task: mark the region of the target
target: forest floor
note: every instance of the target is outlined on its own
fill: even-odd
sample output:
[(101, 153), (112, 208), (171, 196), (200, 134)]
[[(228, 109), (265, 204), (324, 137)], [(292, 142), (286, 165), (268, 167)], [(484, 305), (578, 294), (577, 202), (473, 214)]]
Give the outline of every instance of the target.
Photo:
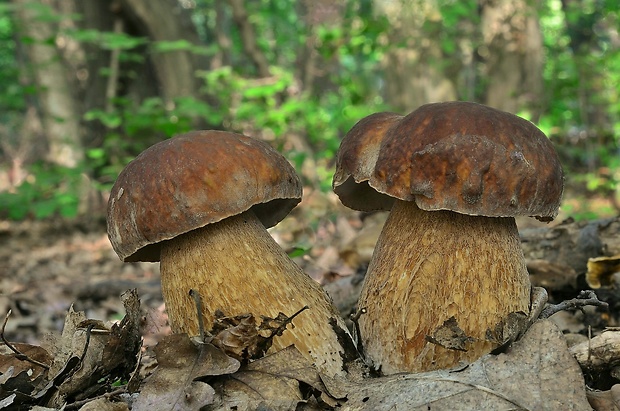
[[(12, 311), (5, 333), (11, 340), (35, 343), (46, 333), (61, 331), (65, 313), (72, 304), (77, 311), (85, 311), (87, 317), (107, 320), (122, 318), (123, 308), (118, 296), (127, 289), (137, 288), (144, 307), (153, 315), (160, 315), (163, 309), (159, 281), (159, 263), (122, 263), (114, 252), (106, 236), (105, 217), (95, 218), (79, 218), (73, 221), (55, 220), (14, 222), (0, 220), (0, 315)], [(362, 271), (369, 260), (374, 245), (387, 213), (378, 213), (365, 216), (342, 207), (333, 195), (315, 192), (305, 196), (304, 201), (287, 217), (270, 232), (285, 250), (299, 254), (294, 260), (314, 279), (325, 285)], [(599, 211), (601, 218), (610, 212), (605, 200), (590, 199), (588, 213)], [(344, 304), (350, 290), (332, 286), (330, 290), (337, 304)], [(572, 211), (584, 213), (583, 202), (572, 200), (567, 207)], [(526, 218), (518, 220), (520, 227), (548, 226)], [(569, 216), (563, 212), (552, 225), (558, 223)]]
[[(9, 341), (37, 344), (46, 339), (45, 334), (59, 334), (62, 330), (67, 311), (72, 305), (75, 311), (84, 311), (87, 318), (105, 321), (122, 319), (125, 311), (119, 296), (128, 289), (137, 289), (142, 308), (144, 345), (153, 347), (163, 336), (169, 334), (159, 283), (159, 265), (154, 263), (122, 263), (115, 254), (107, 238), (104, 217), (68, 221), (32, 221), (16, 222), (0, 221), (0, 316), (12, 312), (5, 324), (4, 335)], [(334, 196), (316, 192), (306, 196), (302, 204), (270, 232), (289, 253), (296, 254), (295, 261), (316, 280), (325, 285), (339, 307), (346, 312), (355, 301), (363, 273), (386, 215), (382, 213), (363, 216), (342, 207)], [(520, 227), (541, 226), (532, 219), (519, 220)], [(583, 204), (575, 200), (567, 208), (574, 212)], [(561, 213), (558, 222), (569, 216)], [(600, 207), (605, 210), (607, 205), (602, 201)]]

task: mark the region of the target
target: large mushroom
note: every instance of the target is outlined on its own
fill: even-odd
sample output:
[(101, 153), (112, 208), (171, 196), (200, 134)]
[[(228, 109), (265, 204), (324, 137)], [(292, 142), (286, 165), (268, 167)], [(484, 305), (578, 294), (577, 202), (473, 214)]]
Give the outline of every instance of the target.
[(333, 188), (345, 206), (362, 211), (391, 210), (378, 241), (369, 266), (358, 307), (365, 312), (359, 319), (363, 348), (368, 360), (385, 374), (432, 370), (475, 360), (513, 338), (515, 321), (529, 314), (531, 286), (514, 217), (531, 216), (543, 221), (551, 221), (557, 215), (563, 188), (563, 172), (554, 148), (544, 134), (530, 122), (511, 114), (478, 104), (466, 102), (447, 102), (424, 105), (406, 116), (389, 113), (378, 113), (362, 119), (347, 134), (340, 145)]
[(338, 338), (350, 338), (343, 321), (324, 290), (295, 264), (273, 239), (265, 229), (279, 223), (301, 199), (302, 185), (292, 166), (266, 143), (243, 135), (218, 131), (196, 131), (157, 143), (140, 154), (121, 172), (112, 189), (108, 205), (108, 235), (114, 249), (124, 262), (160, 261), (162, 292), (173, 332), (199, 336), (199, 324), (196, 312), (196, 303), (188, 291), (193, 288), (202, 298), (204, 324), (208, 330), (218, 310), (229, 317), (251, 312), (257, 319), (260, 315), (276, 317), (280, 312), (291, 315), (307, 305), (308, 309), (298, 315), (282, 335), (274, 338), (272, 349), (277, 350), (293, 344), (323, 372), (334, 375), (343, 373), (343, 347)]

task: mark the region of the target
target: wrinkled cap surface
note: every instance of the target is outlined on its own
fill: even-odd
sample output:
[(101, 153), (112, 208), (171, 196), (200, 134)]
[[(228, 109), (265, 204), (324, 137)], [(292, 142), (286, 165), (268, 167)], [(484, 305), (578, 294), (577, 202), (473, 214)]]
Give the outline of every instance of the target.
[(140, 154), (121, 172), (112, 189), (108, 203), (108, 235), (114, 249), (123, 261), (159, 261), (161, 243), (179, 235), (252, 209), (266, 227), (274, 226), (289, 213), (301, 200), (302, 185), (294, 169), (285, 158), (267, 144), (259, 140), (233, 133), (218, 131), (196, 131), (157, 143)]
[(482, 105), (468, 102), (447, 102), (423, 105), (405, 117), (391, 113), (377, 113), (362, 119), (345, 136), (339, 149), (333, 186), (344, 205), (362, 211), (389, 210), (395, 199), (414, 201), (422, 210), (450, 210), (464, 214), (497, 217), (532, 216), (544, 221), (550, 221), (557, 215), (563, 189), (563, 172), (556, 152), (547, 137), (532, 123), (517, 116)]

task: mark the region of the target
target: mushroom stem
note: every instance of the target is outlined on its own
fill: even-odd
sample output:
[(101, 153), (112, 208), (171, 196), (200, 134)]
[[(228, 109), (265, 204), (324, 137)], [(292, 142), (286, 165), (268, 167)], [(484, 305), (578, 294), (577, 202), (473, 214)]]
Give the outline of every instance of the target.
[[(512, 312), (529, 312), (531, 286), (514, 218), (470, 216), (449, 211), (422, 211), (415, 203), (396, 200), (380, 236), (370, 263), (358, 308), (367, 308), (367, 313), (361, 316), (359, 322), (366, 357), (385, 374), (424, 371), (451, 367), (462, 361), (471, 362), (500, 345), (495, 341), (488, 341), (487, 330), (499, 330)], [(447, 335), (461, 350), (447, 349), (427, 339), (442, 334)], [(442, 327), (453, 316), (457, 325), (465, 334), (454, 333), (455, 327)]]
[(228, 317), (251, 312), (257, 319), (261, 315), (276, 317), (280, 312), (291, 315), (307, 304), (310, 308), (299, 315), (281, 336), (274, 338), (271, 350), (279, 350), (293, 344), (322, 371), (334, 375), (343, 373), (343, 354), (345, 350), (339, 341), (339, 337), (350, 338), (343, 321), (324, 290), (292, 261), (275, 241), (252, 211), (247, 211), (241, 214), (181, 235), (162, 244), (161, 251), (161, 263), (162, 291), (173, 332), (198, 335), (199, 331), (194, 300), (189, 296), (189, 289), (195, 289), (203, 298), (203, 318), (208, 329), (213, 324), (215, 311), (219, 309)]

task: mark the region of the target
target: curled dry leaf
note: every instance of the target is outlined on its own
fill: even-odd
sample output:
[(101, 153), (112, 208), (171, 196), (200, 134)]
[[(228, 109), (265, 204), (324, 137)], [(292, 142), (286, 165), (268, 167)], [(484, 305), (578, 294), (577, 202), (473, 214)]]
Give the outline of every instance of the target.
[[(50, 344), (51, 348), (47, 350), (22, 344), (15, 345), (22, 355), (50, 366), (46, 373), (36, 369), (41, 367), (25, 361), (21, 364), (13, 363), (16, 358), (11, 359), (11, 355), (0, 355), (0, 408), (20, 406), (29, 407), (36, 405), (45, 405), (58, 408), (74, 400), (88, 399), (116, 379), (127, 377), (129, 372), (135, 368), (140, 345), (139, 323), (140, 319), (140, 305), (136, 290), (131, 290), (121, 297), (127, 313), (120, 323), (109, 326), (100, 321), (86, 319), (84, 313), (76, 312), (71, 308), (65, 318), (64, 328), (61, 338)], [(2, 366), (9, 366), (6, 371)]]
[[(89, 320), (79, 321), (70, 327), (75, 332), (71, 336), (71, 355), (68, 361), (79, 359), (78, 363), (74, 370), (69, 370), (64, 367), (67, 372), (67, 377), (58, 387), (58, 394), (51, 404), (61, 406), (68, 397), (90, 391), (97, 392), (97, 385), (104, 386), (109, 381), (113, 381), (118, 378), (127, 378), (129, 374), (135, 367), (140, 347), (140, 335), (139, 331), (140, 317), (140, 303), (136, 290), (130, 290), (121, 296), (126, 313), (120, 323), (108, 326), (99, 321)], [(78, 315), (74, 319), (81, 319), (84, 315)], [(63, 330), (63, 339), (66, 338)]]
[(216, 319), (210, 333), (214, 337), (208, 341), (222, 349), (225, 353), (238, 360), (243, 362), (264, 357), (266, 353), (272, 345), (273, 337), (282, 335), (294, 317), (303, 312), (308, 307), (304, 307), (303, 309), (289, 317), (281, 312), (274, 318), (266, 316), (261, 316), (261, 322), (258, 324), (253, 314), (248, 313), (230, 317), (223, 316), (220, 312), (216, 312)]
[(426, 340), (433, 343), (449, 349), (456, 350), (466, 351), (469, 344), (475, 340), (471, 337), (467, 336), (463, 330), (459, 326), (454, 316), (443, 322), (443, 325), (435, 330), (432, 336), (426, 336)]
[(228, 317), (220, 316), (216, 317), (212, 331), (214, 337), (211, 341), (212, 344), (220, 348), (229, 355), (241, 361), (262, 357), (271, 345), (270, 332), (261, 332), (255, 318), (252, 314), (244, 314), (233, 317)]
[(588, 259), (586, 277), (586, 281), (591, 288), (597, 289), (603, 287), (610, 287), (613, 283), (613, 275), (620, 272), (620, 255), (615, 255), (610, 257), (606, 256), (593, 258)]
[(51, 355), (43, 348), (39, 346), (23, 343), (13, 343), (12, 346), (19, 351), (20, 355), (16, 354), (5, 346), (0, 346), (0, 384), (5, 384), (7, 381), (7, 371), (12, 368), (11, 374), (17, 375), (24, 371), (28, 374), (28, 378), (34, 385), (37, 379), (45, 377), (47, 371), (44, 367), (32, 363), (21, 357), (22, 355), (41, 363), (49, 365), (52, 361)]

